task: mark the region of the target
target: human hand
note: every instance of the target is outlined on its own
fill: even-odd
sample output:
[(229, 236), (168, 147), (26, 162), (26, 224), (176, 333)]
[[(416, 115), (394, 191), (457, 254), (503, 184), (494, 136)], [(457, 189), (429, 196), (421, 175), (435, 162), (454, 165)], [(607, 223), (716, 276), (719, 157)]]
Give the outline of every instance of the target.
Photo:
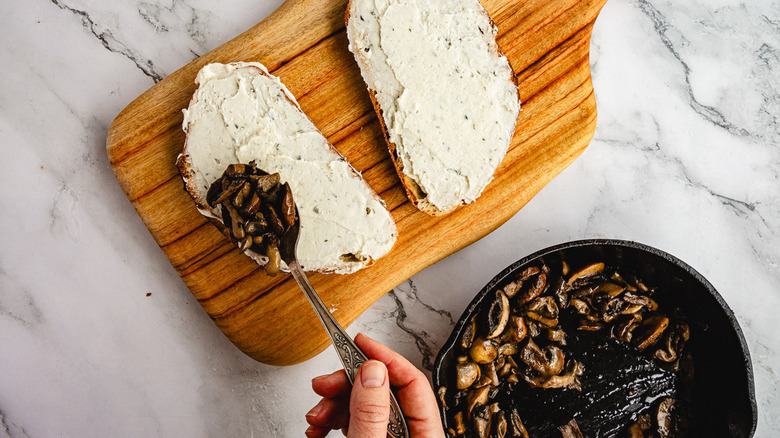
[(408, 423), (411, 438), (442, 438), (444, 434), (434, 393), (424, 374), (402, 356), (380, 343), (360, 333), (355, 338), (355, 342), (371, 360), (362, 365), (355, 379), (354, 385), (350, 385), (344, 369), (331, 374), (312, 379), (312, 388), (323, 399), (305, 417), (310, 426), (305, 433), (308, 438), (323, 438), (332, 430), (340, 430), (348, 437), (371, 438), (386, 438), (390, 411), (390, 385), (396, 390), (397, 399)]

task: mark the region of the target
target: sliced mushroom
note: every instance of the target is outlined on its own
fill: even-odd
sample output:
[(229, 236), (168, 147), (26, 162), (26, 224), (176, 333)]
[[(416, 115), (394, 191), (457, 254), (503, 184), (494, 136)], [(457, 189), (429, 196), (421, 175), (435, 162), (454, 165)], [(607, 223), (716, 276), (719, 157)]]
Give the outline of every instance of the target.
[(477, 438), (489, 438), (489, 423), (488, 419), (481, 417), (473, 417), (474, 436)]
[(503, 291), (508, 298), (513, 298), (517, 293), (520, 289), (520, 286), (517, 281), (513, 281), (504, 286)]
[(232, 203), (234, 207), (238, 209), (242, 209), (244, 204), (245, 199), (250, 195), (252, 188), (250, 182), (244, 182), (241, 187), (241, 189), (237, 192), (233, 198)]
[(282, 216), (287, 226), (293, 226), (297, 221), (295, 210), (295, 205), (294, 203), (291, 189), (288, 183), (284, 183), (284, 195), (282, 203)]
[(578, 331), (586, 331), (593, 332), (598, 331), (604, 328), (604, 323), (597, 321), (590, 321), (586, 319), (582, 319), (579, 324), (577, 328)]
[(642, 319), (641, 315), (637, 313), (638, 314), (620, 316), (612, 327), (611, 332), (612, 337), (628, 344), (632, 339), (633, 331), (638, 326)]
[(657, 430), (658, 434), (663, 438), (666, 438), (672, 436), (673, 430), (673, 419), (672, 412), (674, 408), (674, 399), (667, 397), (662, 400), (659, 404), (656, 416)]
[(270, 276), (274, 276), (278, 274), (280, 270), (281, 264), (281, 256), (278, 248), (275, 243), (269, 243), (267, 250), (268, 262), (265, 267), (266, 273)]
[(559, 426), (558, 429), (561, 432), (562, 438), (585, 438), (579, 427), (576, 419), (572, 418), (570, 422), (562, 426)]
[(625, 287), (626, 290), (633, 292), (637, 291), (637, 288), (624, 279), (619, 273), (620, 272), (615, 271), (610, 278), (612, 281)]
[(469, 355), (474, 362), (481, 364), (489, 363), (496, 359), (498, 352), (496, 346), (491, 340), (487, 340), (483, 338), (476, 338), (469, 350)]
[(261, 206), (261, 200), (258, 194), (255, 192), (251, 194), (250, 198), (245, 207), (242, 208), (241, 212), (245, 215), (255, 215), (259, 210)]
[(275, 187), (280, 183), (280, 175), (277, 173), (273, 173), (275, 174), (258, 176), (257, 178), (257, 189), (260, 195), (268, 192)]
[(467, 362), (456, 364), (456, 385), (457, 389), (465, 389), (469, 387), (480, 378), (481, 373), (480, 368), (476, 363), (468, 361)]
[(518, 275), (517, 280), (521, 282), (525, 281), (533, 276), (538, 274), (541, 270), (537, 267), (535, 266), (531, 266), (525, 269)]
[(557, 304), (560, 309), (564, 309), (568, 307), (569, 303), (568, 290), (569, 290), (568, 286), (564, 280), (559, 277), (554, 281), (552, 288), (555, 299)]
[(593, 292), (595, 294), (604, 294), (612, 298), (616, 297), (625, 291), (625, 287), (621, 285), (608, 281), (606, 281), (595, 288)]
[(651, 289), (646, 286), (639, 278), (633, 277), (632, 280), (633, 280), (633, 284), (640, 290), (647, 293), (652, 291), (651, 290)]
[(547, 340), (558, 343), (559, 345), (566, 346), (566, 334), (563, 329), (559, 328), (549, 328), (544, 331), (545, 337)]
[(572, 290), (570, 294), (571, 298), (583, 298), (585, 297), (590, 298), (593, 296), (594, 288), (591, 286), (586, 285)]
[(679, 322), (674, 324), (670, 330), (668, 330), (663, 339), (663, 346), (657, 350), (654, 355), (657, 358), (665, 362), (670, 363), (677, 360), (690, 336), (690, 331), (688, 325), (682, 322)]
[(496, 370), (498, 370), (502, 368), (506, 361), (506, 356), (502, 355), (500, 346), (498, 347), (499, 353), (497, 359), (493, 362), (495, 366)]
[(569, 286), (571, 286), (578, 282), (588, 279), (601, 274), (604, 271), (605, 267), (604, 263), (599, 262), (588, 265), (573, 273), (572, 273), (567, 282)]
[(505, 415), (503, 411), (499, 411), (494, 414), (493, 421), (493, 430), (491, 436), (495, 438), (505, 438), (508, 428), (508, 423)]
[(659, 337), (665, 330), (669, 324), (669, 318), (662, 315), (652, 315), (644, 320), (634, 332), (632, 343), (639, 351), (643, 351), (650, 346), (654, 344)]
[(520, 351), (519, 344), (517, 343), (507, 343), (501, 344), (498, 348), (499, 358), (504, 360), (508, 357), (515, 354)]
[(488, 332), (487, 339), (492, 339), (498, 337), (505, 329), (510, 316), (510, 310), (509, 301), (506, 295), (499, 289), (487, 313), (487, 324)]
[(226, 211), (230, 218), (231, 228), (230, 232), (232, 236), (236, 239), (241, 239), (245, 237), (245, 232), (242, 224), (243, 220), (238, 214), (236, 210), (229, 204), (223, 204), (222, 208)]
[(504, 363), (498, 370), (498, 374), (500, 378), (504, 378), (509, 375), (513, 373), (514, 369), (512, 365), (509, 363)]
[(520, 359), (529, 367), (538, 373), (544, 375), (547, 369), (547, 359), (541, 349), (534, 343), (532, 339), (528, 339), (524, 347), (520, 352)]
[(542, 297), (537, 297), (526, 305), (527, 309), (547, 318), (553, 319), (558, 317), (559, 313), (558, 307), (553, 297), (549, 296), (544, 296)]
[(510, 423), (513, 435), (511, 436), (516, 437), (529, 438), (528, 432), (524, 425), (518, 412), (516, 409), (513, 409), (510, 415)]
[(524, 319), (528, 334), (527, 336), (530, 338), (536, 338), (540, 336), (541, 332), (540, 324), (532, 319), (528, 318), (529, 319)]
[(497, 388), (500, 384), (500, 382), (495, 362), (491, 362), (483, 365), (482, 366), (484, 376), (488, 378), (490, 383), (489, 384)]
[(597, 311), (591, 307), (591, 306), (585, 298), (574, 298), (570, 300), (570, 305), (574, 307), (578, 313), (590, 321), (599, 321), (600, 319)]
[(623, 299), (628, 303), (645, 307), (650, 311), (654, 311), (658, 309), (658, 304), (654, 300), (647, 296), (641, 295), (637, 295), (631, 292), (627, 292), (623, 295)]
[(285, 227), (279, 215), (274, 208), (267, 204), (263, 204), (263, 212), (269, 223), (270, 227), (277, 236), (281, 236), (285, 231)]
[(545, 317), (535, 312), (529, 311), (526, 314), (527, 317), (538, 322), (544, 326), (549, 328), (550, 327), (556, 327), (558, 324), (558, 319), (553, 319)]
[(446, 394), (447, 392), (447, 388), (446, 386), (442, 386), (438, 388), (437, 392), (437, 396), (442, 406), (445, 410), (448, 409)]
[(563, 351), (558, 347), (554, 345), (550, 345), (544, 348), (544, 353), (547, 361), (545, 374), (550, 375), (557, 375), (563, 370), (565, 357)]
[(544, 377), (560, 374), (564, 366), (564, 355), (562, 351), (559, 347), (552, 345), (548, 346), (543, 350), (538, 347), (530, 338), (520, 353), (521, 360), (532, 369)]
[[(221, 204), (227, 200), (241, 189), (244, 183), (243, 179), (236, 180), (220, 179), (220, 183), (215, 191), (215, 192), (219, 192), (219, 195), (214, 197), (213, 201), (208, 204), (212, 207), (215, 207), (220, 204)], [(214, 186), (218, 185), (213, 183), (209, 190), (210, 192)], [(207, 192), (207, 198), (209, 197)]]
[(513, 315), (509, 319), (506, 329), (501, 337), (502, 342), (517, 343), (522, 341), (528, 334), (528, 329), (522, 317)]
[(540, 388), (567, 388), (581, 390), (579, 376), (582, 375), (584, 369), (581, 363), (570, 359), (566, 372), (562, 374), (548, 377), (542, 376), (531, 376), (527, 374), (523, 375), (524, 379), (528, 382), (531, 387)]
[(245, 164), (239, 163), (235, 163), (227, 166), (227, 167), (224, 173), (227, 177), (232, 178), (243, 178), (247, 176), (251, 172), (249, 167)]
[(619, 316), (624, 308), (626, 307), (626, 302), (619, 298), (614, 298), (602, 301), (602, 303), (600, 307), (602, 320), (606, 322), (610, 322)]
[(518, 305), (522, 305), (540, 296), (544, 291), (547, 284), (547, 277), (544, 272), (540, 272), (535, 278), (533, 283), (528, 290), (519, 295), (515, 298)]
[(481, 406), (486, 404), (488, 400), (488, 396), (490, 388), (487, 386), (485, 386), (480, 388), (476, 388), (469, 391), (467, 397), (467, 416), (472, 418), (472, 412), (477, 406)]
[(460, 435), (465, 433), (466, 431), (466, 426), (463, 417), (463, 413), (462, 411), (455, 413), (454, 420), (454, 430), (455, 434)]
[(465, 349), (469, 349), (473, 342), (476, 330), (476, 325), (475, 318), (477, 317), (472, 317), (469, 321), (464, 328), (464, 331), (461, 337), (460, 344), (461, 348)]

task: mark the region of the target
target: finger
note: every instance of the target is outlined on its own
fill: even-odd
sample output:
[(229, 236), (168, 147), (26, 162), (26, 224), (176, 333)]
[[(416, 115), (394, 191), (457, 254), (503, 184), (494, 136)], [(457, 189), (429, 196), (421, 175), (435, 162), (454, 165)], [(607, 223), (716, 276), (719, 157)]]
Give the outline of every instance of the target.
[(390, 411), (390, 401), (389, 381), (387, 373), (387, 369), (383, 363), (375, 360), (369, 360), (362, 365), (357, 374), (350, 397), (350, 419), (348, 427), (348, 437), (373, 438), (386, 438)]
[(306, 420), (310, 425), (333, 430), (337, 430), (346, 427), (349, 422), (349, 400), (346, 398), (340, 398), (332, 399), (324, 398), (306, 414)]
[(443, 429), (439, 415), (438, 406), (432, 389), (425, 375), (417, 368), (402, 356), (384, 345), (362, 334), (358, 334), (355, 338), (355, 343), (370, 357), (386, 364), (391, 385), (398, 388), (396, 392), (398, 400), (410, 427), (410, 432), (415, 436), (443, 436)]
[(322, 428), (315, 426), (309, 426), (305, 432), (306, 438), (325, 438), (331, 430), (327, 428)]
[(342, 369), (331, 374), (312, 378), (312, 388), (314, 392), (323, 397), (329, 398), (346, 397), (350, 394), (352, 387), (347, 377), (346, 372)]

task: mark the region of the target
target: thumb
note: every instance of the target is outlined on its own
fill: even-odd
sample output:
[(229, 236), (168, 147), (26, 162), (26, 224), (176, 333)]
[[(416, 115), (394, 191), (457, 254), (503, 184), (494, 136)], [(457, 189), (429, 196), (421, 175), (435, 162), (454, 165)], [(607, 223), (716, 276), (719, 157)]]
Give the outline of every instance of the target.
[(387, 376), (387, 369), (383, 363), (375, 360), (369, 360), (362, 365), (354, 382), (350, 398), (350, 419), (347, 437), (372, 438), (386, 438), (390, 411), (390, 401), (389, 384)]

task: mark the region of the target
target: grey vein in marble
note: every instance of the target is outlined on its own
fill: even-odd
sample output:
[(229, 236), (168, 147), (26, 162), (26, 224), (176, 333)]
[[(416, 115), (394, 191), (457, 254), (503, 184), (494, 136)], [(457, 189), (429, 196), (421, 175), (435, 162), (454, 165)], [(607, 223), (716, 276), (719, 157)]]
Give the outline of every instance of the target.
[[(396, 325), (404, 332), (413, 338), (422, 358), (422, 365), (425, 370), (432, 371), (433, 367), (433, 362), (440, 346), (436, 344), (431, 334), (422, 326), (421, 322), (433, 320), (440, 321), (446, 321), (448, 328), (454, 326), (455, 322), (450, 312), (435, 308), (423, 302), (419, 297), (417, 288), (411, 278), (403, 284), (397, 287), (387, 295), (393, 301), (396, 307), (391, 314), (395, 319)], [(409, 319), (408, 307), (415, 307), (413, 320)]]
[(4, 268), (2, 260), (0, 260), (0, 291), (4, 291), (0, 296), (0, 317), (9, 318), (15, 323), (29, 329), (40, 324), (44, 317), (43, 313), (37, 304), (34, 295), (30, 289), (22, 284), (20, 280), (16, 278)]
[(173, 25), (174, 28), (182, 21), (189, 37), (199, 45), (203, 46), (207, 40), (204, 30), (207, 23), (203, 21), (197, 9), (184, 3), (183, 1), (171, 0), (166, 5), (161, 2), (138, 2), (138, 13), (142, 16), (144, 20), (151, 24), (158, 33), (168, 33)]
[(0, 430), (0, 438), (30, 438), (30, 436), (23, 427), (8, 419), (6, 414), (0, 409)]
[(154, 64), (150, 59), (146, 59), (132, 50), (125, 44), (117, 40), (109, 29), (103, 29), (96, 23), (93, 20), (87, 12), (69, 6), (58, 0), (50, 0), (52, 4), (79, 17), (81, 19), (83, 27), (89, 31), (93, 36), (99, 40), (104, 47), (113, 53), (119, 54), (125, 57), (134, 63), (144, 74), (152, 79), (156, 83), (160, 82), (164, 76), (160, 72), (156, 71)]
[[(719, 8), (715, 7), (710, 13), (691, 17), (700, 33), (727, 42), (730, 35), (749, 34), (761, 42), (760, 46), (752, 52), (752, 59), (747, 56), (743, 59), (744, 66), (751, 66), (750, 76), (735, 79), (759, 79), (766, 87), (766, 91), (761, 94), (761, 101), (754, 110), (756, 115), (774, 123), (763, 125), (769, 127), (768, 132), (757, 131), (754, 127), (742, 126), (737, 122), (732, 121), (716, 106), (702, 103), (694, 89), (692, 70), (683, 53), (684, 48), (690, 48), (691, 42), (683, 31), (674, 25), (668, 17), (658, 9), (657, 2), (646, 0), (630, 0), (636, 7), (653, 22), (654, 29), (666, 48), (678, 61), (684, 72), (687, 94), (690, 106), (703, 118), (737, 136), (749, 137), (760, 140), (780, 141), (780, 125), (777, 120), (780, 113), (780, 86), (776, 79), (780, 72), (780, 34), (777, 22), (764, 15), (760, 16), (761, 20), (755, 20), (748, 8), (753, 6), (748, 4), (730, 5)], [(681, 16), (689, 12), (684, 9), (679, 10), (671, 4), (666, 3), (668, 13)], [(719, 75), (718, 71), (709, 71), (703, 75)], [(777, 3), (774, 3), (775, 13), (779, 12)], [(770, 29), (764, 29), (763, 22)], [(728, 55), (735, 55), (739, 52), (732, 52)]]

